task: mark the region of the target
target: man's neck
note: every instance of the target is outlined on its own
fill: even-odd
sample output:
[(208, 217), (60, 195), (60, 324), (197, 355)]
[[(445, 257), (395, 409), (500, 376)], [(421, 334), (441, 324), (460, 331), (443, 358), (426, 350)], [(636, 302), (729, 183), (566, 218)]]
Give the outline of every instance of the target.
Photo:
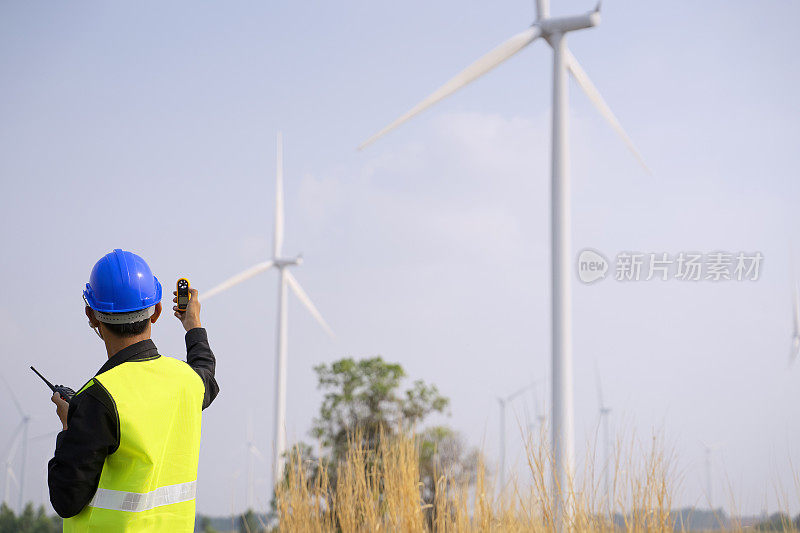
[(123, 349), (144, 340), (150, 339), (151, 335), (149, 329), (139, 335), (130, 337), (119, 337), (108, 335), (104, 340), (107, 349), (108, 359)]

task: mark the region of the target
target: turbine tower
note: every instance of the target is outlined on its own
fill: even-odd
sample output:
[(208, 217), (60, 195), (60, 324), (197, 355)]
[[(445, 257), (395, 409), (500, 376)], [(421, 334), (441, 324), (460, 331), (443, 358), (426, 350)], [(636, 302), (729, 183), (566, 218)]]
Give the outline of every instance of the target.
[(793, 297), (793, 329), (792, 346), (790, 356), (790, 365), (794, 363), (800, 354), (800, 288), (797, 283), (795, 283)]
[(610, 466), (611, 450), (609, 426), (609, 416), (612, 410), (605, 404), (603, 395), (601, 378), (599, 372), (596, 368), (596, 376), (599, 406), (599, 415), (603, 430), (604, 450), (604, 467), (603, 467), (605, 491), (606, 498), (610, 510), (612, 507), (613, 501), (613, 496), (611, 491), (610, 478)]
[[(10, 505), (10, 485), (12, 481), (18, 486), (18, 497), (17, 512), (21, 512), (23, 507), (25, 472), (29, 440), (28, 437), (28, 429), (31, 418), (28, 414), (24, 412), (16, 396), (7, 381), (2, 376), (2, 380), (9, 392), (20, 417), (20, 421), (17, 427), (12, 434), (7, 454), (5, 460), (5, 483), (3, 501)], [(22, 453), (19, 478), (16, 477), (13, 470), (13, 461), (21, 441), (22, 447)]]
[(278, 303), (275, 368), (275, 387), (274, 444), (272, 467), (273, 485), (282, 475), (282, 457), (286, 447), (286, 432), (285, 421), (286, 409), (287, 333), (288, 322), (287, 311), (287, 285), (330, 337), (334, 337), (333, 332), (302, 287), (288, 269), (302, 264), (302, 256), (298, 255), (294, 258), (287, 258), (282, 255), (284, 232), (283, 183), (283, 158), (282, 135), (279, 131), (277, 138), (276, 199), (275, 220), (272, 259), (259, 263), (221, 283), (200, 296), (203, 302), (216, 295), (267, 270), (274, 268), (278, 270)]
[(600, 23), (599, 4), (595, 10), (581, 15), (562, 17), (549, 17), (549, 0), (537, 0), (537, 20), (529, 28), (505, 41), (458, 74), (406, 113), (360, 145), (360, 150), (416, 115), (494, 68), (540, 37), (550, 45), (554, 52), (553, 73), (551, 216), (552, 330), (552, 410), (553, 480), (555, 492), (561, 495), (557, 500), (557, 528), (562, 530), (566, 523), (564, 515), (574, 471), (574, 437), (572, 372), (571, 269), (570, 182), (569, 178), (567, 72), (571, 73), (578, 84), (643, 166), (647, 168), (632, 142), (590, 79), (566, 45), (566, 33), (596, 26)]
[(712, 458), (713, 452), (717, 450), (720, 446), (716, 445), (709, 445), (701, 441), (701, 444), (704, 448), (704, 462), (706, 482), (706, 492), (710, 510), (714, 509), (712, 488), (713, 490), (712, 477)]
[(532, 387), (532, 385), (528, 385), (505, 397), (497, 397), (500, 409), (500, 425), (499, 429), (500, 433), (500, 490), (503, 491), (506, 483), (506, 470), (505, 466), (506, 460), (506, 408), (508, 403)]

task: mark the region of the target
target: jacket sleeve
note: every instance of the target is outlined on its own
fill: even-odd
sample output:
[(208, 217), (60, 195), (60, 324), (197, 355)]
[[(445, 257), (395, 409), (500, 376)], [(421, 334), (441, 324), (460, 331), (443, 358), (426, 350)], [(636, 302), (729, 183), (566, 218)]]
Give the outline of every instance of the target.
[(215, 379), (215, 356), (210, 348), (207, 336), (207, 331), (203, 328), (193, 328), (186, 333), (185, 338), (187, 350), (187, 363), (196, 371), (203, 381), (205, 387), (205, 391), (202, 409), (206, 408), (213, 402), (219, 391), (219, 387)]
[(48, 463), (48, 484), (51, 504), (59, 516), (67, 518), (77, 515), (90, 501), (95, 494), (106, 457), (119, 447), (119, 427), (118, 416), (110, 397), (103, 387), (96, 382), (74, 397), (70, 402), (67, 418), (68, 429), (59, 432), (56, 438), (56, 447), (54, 456)]

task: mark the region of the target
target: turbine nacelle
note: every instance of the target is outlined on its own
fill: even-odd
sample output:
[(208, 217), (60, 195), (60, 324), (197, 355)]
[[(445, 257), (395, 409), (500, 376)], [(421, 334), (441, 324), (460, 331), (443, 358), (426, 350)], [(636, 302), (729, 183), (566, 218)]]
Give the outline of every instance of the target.
[(573, 31), (594, 27), (600, 23), (600, 15), (598, 9), (582, 15), (564, 17), (550, 18), (538, 21), (535, 25), (541, 29), (543, 37), (547, 38), (551, 35), (556, 34), (562, 34)]
[(302, 254), (300, 254), (293, 259), (279, 258), (275, 258), (273, 261), (274, 266), (280, 269), (286, 267), (295, 266), (299, 266), (303, 263), (303, 259)]

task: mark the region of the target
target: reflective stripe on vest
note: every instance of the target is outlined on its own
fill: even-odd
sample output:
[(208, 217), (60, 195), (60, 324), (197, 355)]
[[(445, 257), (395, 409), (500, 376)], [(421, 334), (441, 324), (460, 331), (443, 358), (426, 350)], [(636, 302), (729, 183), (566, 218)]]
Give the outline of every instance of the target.
[(149, 510), (158, 507), (193, 500), (196, 493), (196, 481), (166, 486), (147, 493), (126, 492), (99, 488), (89, 505), (92, 507), (119, 511), (138, 512)]
[(106, 457), (94, 498), (78, 515), (64, 520), (65, 533), (103, 532), (191, 533), (194, 529), (196, 484), (201, 430), (202, 406), (205, 389), (202, 379), (187, 363), (170, 357), (159, 356), (151, 359), (124, 362), (94, 377), (95, 386), (105, 387), (112, 400), (119, 419), (119, 448)]

